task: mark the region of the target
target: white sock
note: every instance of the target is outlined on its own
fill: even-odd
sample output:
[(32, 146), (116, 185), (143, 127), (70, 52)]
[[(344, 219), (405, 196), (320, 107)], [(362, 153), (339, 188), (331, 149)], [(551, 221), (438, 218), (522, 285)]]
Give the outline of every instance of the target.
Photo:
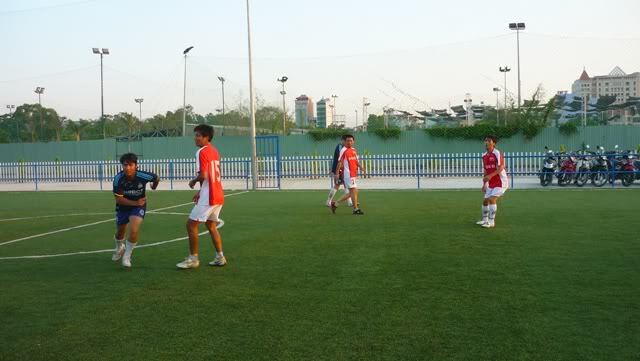
[(492, 204), (488, 206), (489, 210), (489, 222), (493, 223), (494, 221), (495, 223), (495, 218), (497, 211), (497, 204)]
[(196, 261), (198, 260), (198, 256), (197, 254), (195, 255), (190, 255), (189, 257), (192, 261)]
[(125, 244), (125, 248), (124, 257), (129, 258), (130, 258), (133, 251), (133, 250), (137, 244), (138, 243), (132, 243), (127, 240)]
[(117, 239), (115, 235), (114, 234), (115, 248), (116, 250), (119, 249), (124, 242), (125, 241), (124, 238), (120, 240)]
[(482, 221), (487, 222), (489, 217), (490, 210), (489, 209), (490, 206), (484, 206), (483, 204), (482, 209)]
[(220, 258), (224, 257), (223, 251), (219, 251), (221, 252), (216, 252), (216, 258)]
[(332, 201), (336, 193), (336, 189), (334, 188), (332, 188), (329, 193), (328, 199), (327, 200), (328, 202)]

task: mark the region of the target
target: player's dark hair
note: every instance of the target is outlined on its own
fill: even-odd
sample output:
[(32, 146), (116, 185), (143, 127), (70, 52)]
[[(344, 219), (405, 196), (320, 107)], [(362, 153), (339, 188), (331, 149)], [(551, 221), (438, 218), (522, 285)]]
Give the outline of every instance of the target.
[(346, 134), (342, 136), (342, 139), (345, 140), (349, 138), (354, 139), (356, 138), (352, 135), (350, 134)]
[(124, 165), (126, 163), (132, 163), (137, 164), (138, 158), (136, 154), (132, 153), (124, 153), (120, 158), (120, 163)]
[(498, 142), (498, 138), (494, 135), (488, 135), (484, 138), (487, 139), (493, 140), (492, 141), (493, 143), (497, 143)]
[(194, 128), (194, 132), (198, 132), (203, 136), (209, 137), (208, 138), (211, 142), (214, 135), (214, 129), (212, 126), (205, 124), (199, 124)]

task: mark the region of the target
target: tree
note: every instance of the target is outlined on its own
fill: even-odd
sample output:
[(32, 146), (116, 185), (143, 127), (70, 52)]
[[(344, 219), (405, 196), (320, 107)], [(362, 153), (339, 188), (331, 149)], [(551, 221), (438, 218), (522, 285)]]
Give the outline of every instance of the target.
[(382, 115), (369, 114), (367, 121), (367, 130), (371, 131), (375, 131), (377, 129), (383, 129), (384, 127), (384, 116)]

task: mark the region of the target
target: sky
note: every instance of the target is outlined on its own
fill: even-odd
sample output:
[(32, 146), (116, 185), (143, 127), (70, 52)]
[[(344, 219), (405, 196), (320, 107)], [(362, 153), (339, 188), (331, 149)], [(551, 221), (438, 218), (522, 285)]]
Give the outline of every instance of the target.
[[(467, 92), (475, 103), (496, 104), (495, 87), (504, 87), (500, 66), (513, 68), (507, 78), (507, 95), (517, 98), (517, 68), (516, 33), (507, 29), (510, 22), (526, 22), (526, 28), (520, 35), (522, 98), (528, 98), (540, 84), (548, 96), (569, 88), (585, 67), (590, 76), (607, 74), (617, 65), (628, 73), (640, 71), (640, 32), (637, 28), (640, 0), (584, 1), (504, 1), (500, 0), (439, 2), (421, 0), (369, 1), (351, 0), (295, 1), (290, 0), (251, 0), (254, 84), (260, 103), (282, 106), (280, 77), (286, 74), (286, 106), (291, 112), (296, 97), (304, 93), (316, 100), (336, 94), (336, 114), (345, 114), (348, 125), (355, 125), (356, 111), (361, 114), (363, 97), (370, 101), (369, 113), (380, 113), (383, 107), (412, 111), (462, 104)], [(104, 85), (105, 113), (131, 112), (137, 115), (138, 107), (134, 98), (143, 98), (143, 118), (182, 107), (184, 59), (182, 52), (187, 46), (194, 46), (187, 60), (187, 101), (197, 113), (206, 114), (222, 107), (221, 85), (216, 76), (224, 76), (227, 110), (249, 102), (246, 7), (243, 0), (1, 0), (0, 5), (0, 106), (38, 102), (33, 89), (44, 86), (43, 105), (54, 108), (62, 115), (72, 119), (100, 117), (100, 59), (90, 51), (94, 47), (109, 47), (111, 54), (104, 57)]]

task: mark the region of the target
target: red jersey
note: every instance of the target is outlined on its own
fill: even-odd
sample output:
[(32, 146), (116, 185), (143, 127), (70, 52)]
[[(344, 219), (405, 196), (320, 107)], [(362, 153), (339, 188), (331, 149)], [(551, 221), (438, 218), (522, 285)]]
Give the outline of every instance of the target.
[(198, 205), (207, 205), (211, 206), (224, 204), (224, 195), (221, 178), (220, 165), (220, 156), (216, 148), (212, 144), (208, 144), (198, 149), (196, 156), (197, 171), (200, 173), (207, 173), (207, 176), (203, 182), (200, 189)]
[[(492, 152), (485, 152), (482, 157), (484, 170), (484, 174), (487, 175), (496, 171), (500, 166), (504, 164), (504, 156), (501, 152), (494, 148)], [(489, 183), (489, 188), (508, 188), (508, 180), (506, 170), (503, 169), (501, 172), (490, 178)]]
[(344, 174), (349, 176), (351, 178), (357, 177), (358, 163), (358, 157), (355, 148), (350, 148), (344, 147), (341, 151), (340, 157), (339, 161), (343, 163)]

